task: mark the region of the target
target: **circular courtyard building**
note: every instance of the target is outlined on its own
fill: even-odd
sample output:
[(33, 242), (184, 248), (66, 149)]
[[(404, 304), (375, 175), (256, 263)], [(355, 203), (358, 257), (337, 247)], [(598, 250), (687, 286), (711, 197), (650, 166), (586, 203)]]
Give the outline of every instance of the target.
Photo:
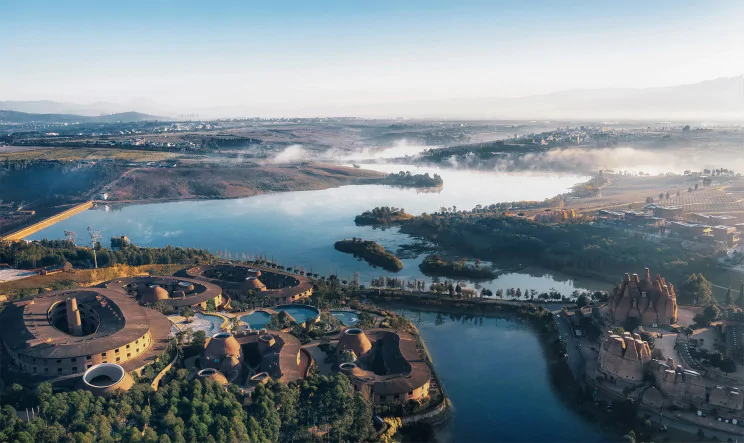
[(0, 337), (13, 369), (12, 376), (31, 385), (45, 380), (64, 379), (82, 376), (88, 369), (100, 364), (112, 364), (121, 366), (125, 372), (131, 372), (157, 360), (167, 349), (170, 323), (166, 317), (154, 310), (143, 308), (124, 293), (99, 287), (51, 292), (37, 297), (8, 304), (0, 315)]

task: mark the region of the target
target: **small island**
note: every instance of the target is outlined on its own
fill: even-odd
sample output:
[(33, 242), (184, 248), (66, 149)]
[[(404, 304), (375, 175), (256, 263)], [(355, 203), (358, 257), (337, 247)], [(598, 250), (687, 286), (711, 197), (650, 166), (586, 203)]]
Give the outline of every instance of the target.
[(397, 186), (410, 187), (417, 187), (421, 188), (428, 187), (441, 187), (443, 184), (443, 180), (440, 175), (435, 174), (431, 177), (428, 173), (422, 174), (413, 174), (409, 171), (399, 171), (401, 172), (388, 174), (384, 179), (384, 183)]
[(459, 277), (477, 279), (492, 279), (496, 276), (494, 271), (490, 268), (482, 268), (478, 266), (470, 265), (466, 264), (464, 259), (457, 262), (445, 260), (437, 255), (428, 255), (419, 266), (420, 270), (427, 275), (434, 276), (451, 277), (455, 278)]
[(403, 264), (400, 259), (388, 251), (379, 244), (373, 241), (368, 241), (357, 238), (341, 240), (335, 243), (335, 249), (341, 252), (353, 254), (355, 257), (359, 257), (363, 259), (368, 263), (375, 266), (379, 266), (388, 271), (397, 272), (403, 268)]
[(366, 211), (355, 217), (355, 224), (359, 226), (384, 226), (398, 223), (413, 219), (414, 215), (407, 214), (403, 208), (385, 206), (383, 207), (377, 207), (369, 211)]

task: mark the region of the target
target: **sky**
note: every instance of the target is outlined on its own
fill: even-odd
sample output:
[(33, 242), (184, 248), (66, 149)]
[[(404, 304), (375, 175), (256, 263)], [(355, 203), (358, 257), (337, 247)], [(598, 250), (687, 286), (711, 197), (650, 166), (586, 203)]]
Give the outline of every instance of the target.
[(73, 1), (0, 0), (0, 100), (51, 100), (75, 102), (157, 103), (185, 109), (245, 106), (269, 110), (313, 109), (320, 113), (342, 112), (360, 105), (459, 98), (527, 96), (577, 88), (641, 88), (682, 84), (744, 74), (744, 1), (630, 0), (621, 2), (520, 0), (452, 1), (328, 1), (324, 0), (230, 1)]

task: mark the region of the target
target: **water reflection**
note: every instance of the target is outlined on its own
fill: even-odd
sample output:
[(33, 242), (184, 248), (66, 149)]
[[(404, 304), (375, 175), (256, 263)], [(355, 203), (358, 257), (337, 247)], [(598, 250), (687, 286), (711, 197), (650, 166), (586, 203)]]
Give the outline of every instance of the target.
[(437, 432), (438, 441), (469, 442), (501, 441), (556, 442), (595, 442), (609, 439), (594, 424), (587, 422), (564, 405), (552, 389), (547, 372), (547, 366), (539, 340), (528, 326), (508, 318), (497, 318), (463, 314), (424, 312), (412, 310), (397, 310), (416, 324), (433, 359), (437, 373), (454, 407), (453, 419)]
[[(168, 245), (202, 248), (235, 258), (264, 256), (285, 265), (324, 275), (333, 273), (345, 280), (352, 280), (357, 272), (363, 285), (376, 277), (392, 275), (333, 249), (334, 242), (344, 238), (359, 237), (376, 241), (392, 251), (415, 240), (398, 232), (396, 228), (384, 230), (355, 226), (353, 218), (365, 210), (384, 205), (402, 207), (413, 213), (438, 211), (441, 207), (471, 208), (478, 204), (527, 199), (543, 199), (565, 191), (584, 178), (574, 175), (528, 174), (512, 174), (462, 171), (434, 168), (419, 168), (402, 165), (374, 165), (378, 169), (386, 168), (390, 170), (411, 169), (416, 173), (425, 172), (441, 174), (446, 183), (440, 194), (417, 194), (415, 190), (373, 185), (349, 186), (318, 191), (294, 192), (262, 195), (245, 199), (189, 201), (131, 205), (111, 205), (112, 211), (89, 210), (56, 224), (33, 235), (31, 239), (64, 238), (64, 230), (84, 233), (89, 225), (103, 230), (104, 238), (126, 234), (136, 245), (161, 247)], [(503, 275), (491, 282), (483, 282), (479, 285), (495, 292), (498, 288), (521, 287), (547, 293), (553, 288), (566, 294), (578, 288), (595, 289), (587, 282), (580, 282), (558, 274), (542, 274), (534, 269)], [(428, 288), (432, 280), (421, 274), (418, 266), (423, 259), (423, 255), (403, 259), (404, 269), (394, 275), (404, 281), (423, 280)]]

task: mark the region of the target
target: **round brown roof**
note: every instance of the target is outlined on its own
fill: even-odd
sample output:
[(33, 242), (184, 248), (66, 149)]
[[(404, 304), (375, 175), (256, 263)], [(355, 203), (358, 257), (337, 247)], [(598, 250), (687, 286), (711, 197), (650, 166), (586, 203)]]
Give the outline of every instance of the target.
[(220, 372), (216, 369), (212, 368), (201, 369), (197, 374), (198, 378), (203, 379), (210, 379), (220, 384), (224, 385), (228, 383), (227, 378)]
[(341, 336), (337, 346), (339, 354), (345, 350), (350, 350), (354, 352), (357, 357), (360, 357), (371, 349), (372, 345), (364, 331), (358, 328), (349, 328), (344, 331)]
[(228, 375), (226, 376), (233, 380), (240, 371), (241, 365), (240, 361), (237, 356), (231, 355), (224, 360), (220, 366), (220, 372)]
[(111, 363), (100, 363), (86, 370), (81, 379), (83, 388), (92, 392), (97, 395), (101, 395), (119, 390), (126, 391), (133, 387), (134, 381), (130, 374), (123, 368), (119, 365)]
[(246, 279), (246, 284), (249, 288), (258, 289), (260, 290), (266, 288), (265, 284), (262, 283), (259, 279), (254, 277), (249, 277), (251, 278)]
[(162, 287), (155, 285), (149, 287), (142, 291), (142, 294), (140, 299), (140, 303), (145, 304), (155, 304), (160, 301), (169, 300), (169, 292)]
[(204, 355), (207, 360), (216, 360), (223, 359), (229, 356), (241, 356), (241, 349), (240, 345), (233, 335), (227, 332), (221, 332), (216, 334), (206, 343)]

